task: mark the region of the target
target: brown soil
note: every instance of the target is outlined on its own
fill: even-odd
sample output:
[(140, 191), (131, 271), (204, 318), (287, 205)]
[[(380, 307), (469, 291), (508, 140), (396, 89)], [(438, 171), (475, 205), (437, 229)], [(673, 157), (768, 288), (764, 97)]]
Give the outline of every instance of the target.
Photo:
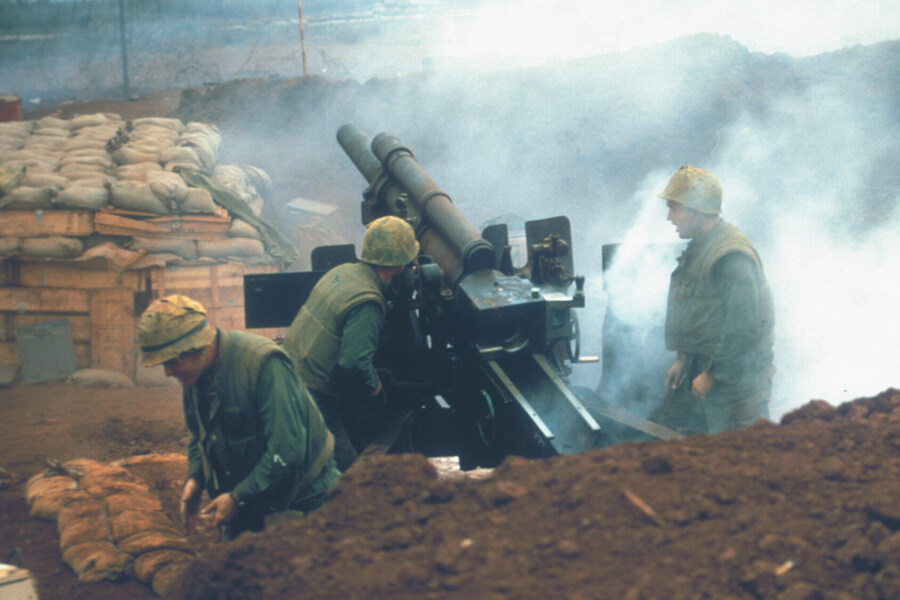
[[(198, 532), (192, 539), (201, 552), (175, 598), (292, 598), (309, 596), (335, 598), (758, 598), (803, 599), (900, 598), (900, 413), (900, 391), (890, 390), (878, 396), (835, 407), (815, 401), (786, 416), (781, 425), (763, 422), (742, 431), (663, 443), (630, 443), (578, 455), (535, 461), (511, 457), (486, 478), (439, 478), (432, 463), (417, 455), (388, 456), (347, 474), (328, 503), (306, 520), (269, 533), (248, 535), (225, 546)], [(42, 600), (59, 598), (134, 599), (156, 597), (150, 589), (134, 580), (81, 585), (60, 558), (55, 524), (29, 517), (21, 486), (29, 476), (40, 471), (47, 459), (91, 458), (108, 461), (146, 452), (184, 452), (185, 436), (177, 386), (101, 391), (55, 383), (0, 390), (3, 487), (0, 491), (0, 550), (22, 549), (24, 566), (35, 574)], [(173, 468), (170, 473), (141, 473), (154, 484), (173, 517), (184, 469)]]

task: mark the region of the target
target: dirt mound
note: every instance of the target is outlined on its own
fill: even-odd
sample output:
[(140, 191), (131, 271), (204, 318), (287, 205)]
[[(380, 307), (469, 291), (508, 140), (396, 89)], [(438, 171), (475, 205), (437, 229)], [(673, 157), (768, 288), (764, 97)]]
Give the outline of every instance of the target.
[(232, 544), (213, 548), (192, 564), (176, 598), (296, 598), (300, 590), (311, 590), (316, 597), (375, 598), (773, 598), (900, 598), (900, 506), (900, 392), (892, 389), (874, 397), (835, 407), (816, 401), (784, 417), (782, 426), (762, 421), (745, 430), (663, 443), (628, 443), (606, 449), (534, 462), (511, 456), (487, 480), (440, 480), (428, 462), (417, 454), (387, 457), (345, 476), (330, 502), (306, 520), (272, 533), (246, 535)]

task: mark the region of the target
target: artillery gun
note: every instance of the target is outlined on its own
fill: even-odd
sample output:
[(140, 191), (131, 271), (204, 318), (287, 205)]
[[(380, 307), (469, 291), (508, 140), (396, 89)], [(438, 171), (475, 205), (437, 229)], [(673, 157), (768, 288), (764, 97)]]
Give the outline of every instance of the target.
[[(462, 469), (496, 466), (509, 453), (534, 458), (575, 453), (628, 439), (665, 439), (678, 436), (674, 432), (614, 409), (585, 389), (573, 389), (566, 381), (573, 364), (591, 359), (579, 357), (579, 328), (574, 310), (585, 306), (584, 277), (575, 276), (570, 225), (565, 215), (525, 223), (527, 262), (522, 268), (513, 267), (507, 224), (490, 225), (480, 234), (421, 167), (410, 150), (391, 134), (381, 133), (371, 139), (353, 124), (341, 126), (336, 139), (367, 182), (361, 205), (362, 225), (389, 214), (405, 219), (414, 229), (421, 248), (414, 274), (393, 282), (386, 322), (375, 363), (389, 374), (385, 382), (395, 419), (386, 421), (385, 431), (392, 433), (378, 443), (386, 449), (418, 451), (430, 456), (459, 456)], [(285, 326), (290, 323), (319, 277), (333, 266), (356, 258), (353, 245), (317, 247), (311, 254), (312, 272), (244, 276), (247, 327)]]

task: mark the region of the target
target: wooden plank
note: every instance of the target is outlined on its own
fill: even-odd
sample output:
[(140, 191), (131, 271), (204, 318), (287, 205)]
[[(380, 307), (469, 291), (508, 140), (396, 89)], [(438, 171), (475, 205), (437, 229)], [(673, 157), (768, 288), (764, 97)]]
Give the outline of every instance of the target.
[(8, 334), (10, 340), (15, 339), (16, 331), (18, 327), (67, 318), (73, 342), (82, 342), (89, 343), (91, 339), (91, 332), (90, 319), (89, 315), (42, 314), (21, 315), (12, 313), (5, 313), (10, 324)]
[(135, 341), (136, 321), (134, 315), (134, 291), (120, 288), (116, 289), (94, 290), (90, 295), (90, 310), (91, 342), (90, 363), (92, 367), (117, 371), (133, 377), (135, 372)]
[(89, 294), (87, 290), (52, 288), (0, 287), (0, 312), (35, 313), (89, 313)]
[(84, 237), (92, 234), (94, 230), (94, 213), (87, 211), (48, 210), (3, 210), (0, 214), (0, 237), (37, 237), (53, 235), (76, 237)]
[(97, 212), (94, 218), (94, 228), (98, 233), (113, 235), (124, 235), (155, 238), (164, 237), (179, 237), (197, 240), (206, 240), (227, 239), (227, 232), (230, 224), (228, 220), (213, 216), (214, 221), (210, 221), (205, 218), (182, 215), (149, 219), (139, 219), (126, 217), (106, 210)]
[(126, 288), (136, 291), (139, 287), (139, 277), (136, 271), (123, 271), (118, 273), (112, 270), (106, 269), (102, 270), (76, 267), (62, 263), (43, 261), (25, 261), (19, 260), (18, 284), (27, 287), (51, 287), (83, 289)]

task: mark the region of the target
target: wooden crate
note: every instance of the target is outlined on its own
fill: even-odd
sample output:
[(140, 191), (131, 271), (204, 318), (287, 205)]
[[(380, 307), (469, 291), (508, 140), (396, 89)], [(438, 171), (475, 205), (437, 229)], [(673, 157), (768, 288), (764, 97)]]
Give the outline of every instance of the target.
[(35, 313), (89, 313), (89, 291), (81, 289), (42, 288), (0, 286), (0, 312)]
[(102, 269), (82, 268), (59, 262), (18, 260), (15, 284), (28, 287), (77, 288), (78, 289), (101, 289), (124, 288), (134, 290), (139, 290), (139, 271), (123, 271), (119, 272), (109, 269)]
[(92, 291), (90, 299), (90, 311), (91, 367), (118, 371), (133, 376), (135, 372), (135, 352), (136, 320), (134, 314), (134, 292), (128, 289), (119, 288)]
[(72, 210), (3, 210), (0, 216), (0, 237), (39, 237), (55, 235), (73, 237), (83, 237), (91, 235), (94, 231), (94, 213), (88, 211)]
[(172, 294), (180, 294), (188, 296), (203, 304), (207, 309), (210, 322), (223, 329), (246, 330), (274, 339), (280, 339), (284, 333), (283, 329), (256, 329), (248, 330), (245, 325), (243, 279), (244, 275), (260, 273), (273, 273), (281, 271), (277, 266), (227, 262), (213, 265), (176, 266), (153, 270), (150, 277), (154, 297), (160, 297)]
[(226, 216), (196, 215), (163, 216), (108, 209), (96, 213), (94, 220), (94, 227), (97, 233), (104, 234), (156, 238), (187, 238), (195, 240), (208, 240), (227, 239), (227, 233), (230, 226), (230, 217)]

